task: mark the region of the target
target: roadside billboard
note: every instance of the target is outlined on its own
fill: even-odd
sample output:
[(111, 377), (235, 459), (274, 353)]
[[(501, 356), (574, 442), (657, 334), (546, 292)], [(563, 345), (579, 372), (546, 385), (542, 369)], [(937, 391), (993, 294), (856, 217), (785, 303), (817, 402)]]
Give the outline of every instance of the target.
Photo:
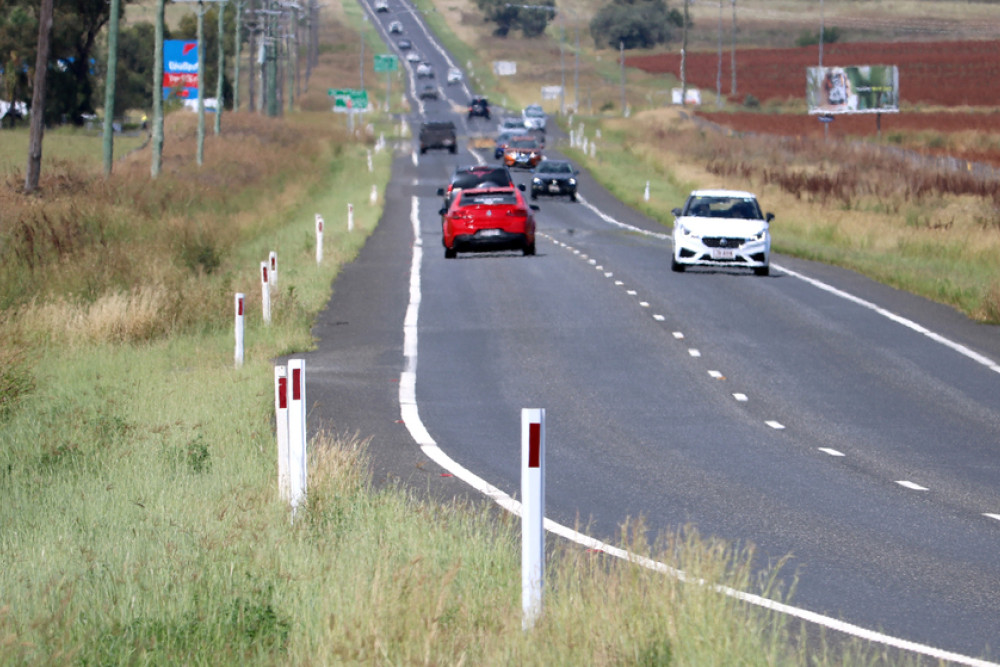
[(898, 113), (899, 107), (898, 66), (877, 66), (815, 67), (806, 68), (806, 98), (810, 114)]
[(164, 60), (163, 96), (166, 100), (172, 93), (183, 100), (198, 100), (198, 42), (193, 40), (164, 40)]

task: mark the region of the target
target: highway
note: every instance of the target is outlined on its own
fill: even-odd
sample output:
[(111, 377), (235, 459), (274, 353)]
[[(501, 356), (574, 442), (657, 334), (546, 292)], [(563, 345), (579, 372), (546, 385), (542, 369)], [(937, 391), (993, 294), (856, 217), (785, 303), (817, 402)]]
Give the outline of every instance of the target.
[[(878, 284), (848, 271), (774, 254), (769, 278), (743, 270), (691, 269), (682, 274), (671, 273), (669, 229), (623, 206), (582, 171), (579, 203), (540, 199), (536, 257), (513, 252), (466, 254), (446, 261), (441, 244), (438, 190), (456, 164), (494, 162), (491, 150), (415, 154), (409, 146), (398, 151), (383, 218), (357, 260), (344, 270), (314, 331), (320, 346), (307, 356), (311, 424), (369, 438), (375, 482), (401, 482), (439, 498), (483, 496), (414, 440), (421, 433), (458, 466), (510, 498), (519, 494), (521, 408), (545, 408), (547, 420), (546, 517), (615, 545), (624, 521), (642, 516), (652, 537), (691, 526), (702, 535), (755, 547), (755, 565), (764, 570), (787, 557), (780, 574), (786, 588), (796, 579), (790, 605), (897, 639), (948, 653), (928, 654), (974, 665), (1000, 656), (1000, 329), (976, 324), (949, 309)], [(450, 59), (399, 0), (390, 0), (390, 13), (369, 14), (378, 26), (402, 19), (406, 36), (435, 68), (444, 99), (415, 102), (409, 121), (415, 130), (420, 118), (453, 118), (465, 138), (492, 129), (497, 121), (465, 120), (468, 86), (443, 84)], [(777, 214), (771, 233), (781, 236), (782, 211), (761, 205)], [(412, 412), (401, 411), (401, 396), (413, 398)]]

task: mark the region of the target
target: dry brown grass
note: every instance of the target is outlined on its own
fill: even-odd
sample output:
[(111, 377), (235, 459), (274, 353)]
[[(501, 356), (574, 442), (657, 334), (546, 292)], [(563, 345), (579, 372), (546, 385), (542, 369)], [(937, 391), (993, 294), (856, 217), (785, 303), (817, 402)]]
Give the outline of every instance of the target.
[[(250, 112), (224, 113), (219, 137), (208, 126), (202, 167), (195, 165), (197, 116), (181, 110), (166, 116), (161, 175), (151, 179), (149, 146), (117, 162), (109, 179), (78, 162), (56, 161), (44, 167), (37, 196), (22, 195), (20, 177), (11, 174), (0, 187), (0, 309), (8, 312), (7, 327), (25, 340), (38, 339), (68, 343), (85, 341), (118, 343), (151, 340), (196, 326), (219, 324), (218, 308), (211, 307), (235, 270), (235, 247), (286, 223), (286, 217), (329, 173), (326, 166), (344, 146), (360, 140), (349, 135), (341, 122), (332, 122), (326, 91), (327, 82), (356, 75), (357, 57), (336, 47), (322, 53), (308, 90), (297, 101), (319, 112), (298, 112), (274, 119)], [(320, 41), (328, 45), (356, 39), (343, 25), (325, 22)], [(213, 282), (200, 279), (206, 275), (218, 276)]]

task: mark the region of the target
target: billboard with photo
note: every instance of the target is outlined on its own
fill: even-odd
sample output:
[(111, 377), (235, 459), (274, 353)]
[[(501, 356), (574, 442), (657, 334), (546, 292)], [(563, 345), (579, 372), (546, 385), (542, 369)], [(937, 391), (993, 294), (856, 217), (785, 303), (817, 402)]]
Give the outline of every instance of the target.
[(806, 98), (810, 114), (895, 113), (899, 111), (898, 66), (871, 65), (867, 66), (853, 66), (813, 67), (807, 68)]

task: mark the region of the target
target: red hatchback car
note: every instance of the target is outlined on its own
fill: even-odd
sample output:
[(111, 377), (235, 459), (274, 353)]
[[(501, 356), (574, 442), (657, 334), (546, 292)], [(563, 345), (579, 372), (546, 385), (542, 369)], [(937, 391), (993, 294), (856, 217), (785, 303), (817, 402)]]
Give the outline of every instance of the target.
[(458, 252), (467, 252), (501, 250), (521, 250), (525, 256), (535, 254), (535, 225), (534, 212), (538, 210), (538, 206), (526, 204), (522, 193), (513, 187), (495, 188), (490, 187), (461, 190), (448, 207), (441, 209), (443, 240), (446, 258), (455, 258)]

